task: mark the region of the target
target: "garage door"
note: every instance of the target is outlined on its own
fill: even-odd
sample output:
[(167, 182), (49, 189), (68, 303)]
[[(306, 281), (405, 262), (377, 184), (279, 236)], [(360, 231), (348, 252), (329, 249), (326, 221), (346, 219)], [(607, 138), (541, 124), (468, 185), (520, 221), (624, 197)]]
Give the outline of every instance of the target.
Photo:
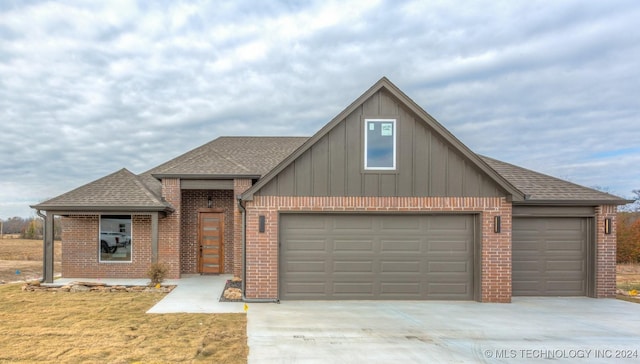
[(280, 218), (280, 298), (293, 300), (390, 299), (443, 299), (466, 300), (473, 299), (474, 217), (469, 215), (452, 215), (440, 216), (313, 214), (283, 214)]
[(588, 218), (566, 218), (550, 217), (548, 218), (513, 218), (513, 256), (512, 260), (513, 276), (513, 296), (583, 296), (587, 294)]

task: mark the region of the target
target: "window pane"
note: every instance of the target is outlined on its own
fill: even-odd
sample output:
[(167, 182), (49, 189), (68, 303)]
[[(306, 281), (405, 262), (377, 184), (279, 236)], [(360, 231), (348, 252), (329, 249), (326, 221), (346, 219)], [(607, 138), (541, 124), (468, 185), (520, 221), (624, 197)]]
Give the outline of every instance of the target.
[(99, 247), (100, 261), (131, 261), (132, 243), (132, 231), (131, 216), (103, 216), (100, 220), (100, 242)]
[(370, 169), (395, 169), (395, 120), (366, 120), (365, 126), (366, 130), (366, 151), (365, 168)]

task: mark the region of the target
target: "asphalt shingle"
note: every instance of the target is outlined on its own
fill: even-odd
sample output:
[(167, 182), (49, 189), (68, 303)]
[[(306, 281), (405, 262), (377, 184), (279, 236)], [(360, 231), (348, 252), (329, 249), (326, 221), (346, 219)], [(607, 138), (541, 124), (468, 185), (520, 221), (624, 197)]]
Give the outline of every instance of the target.
[(165, 202), (144, 183), (140, 178), (125, 168), (59, 196), (32, 207), (43, 210), (82, 210), (86, 211), (111, 210), (122, 208), (138, 211), (171, 211), (170, 205)]

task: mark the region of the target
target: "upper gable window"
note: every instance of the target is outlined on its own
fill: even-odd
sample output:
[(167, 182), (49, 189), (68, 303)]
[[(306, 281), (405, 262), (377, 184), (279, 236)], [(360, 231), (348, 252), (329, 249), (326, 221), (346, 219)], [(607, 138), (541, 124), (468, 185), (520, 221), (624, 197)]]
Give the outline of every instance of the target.
[(365, 119), (364, 142), (364, 170), (396, 170), (396, 119)]

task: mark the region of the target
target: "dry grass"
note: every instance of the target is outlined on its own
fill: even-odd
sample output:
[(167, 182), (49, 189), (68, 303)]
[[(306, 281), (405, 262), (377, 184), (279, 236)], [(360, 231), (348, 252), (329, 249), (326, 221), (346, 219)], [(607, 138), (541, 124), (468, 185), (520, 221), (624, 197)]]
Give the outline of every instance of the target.
[[(43, 245), (42, 240), (12, 239), (0, 239), (0, 282), (9, 282), (23, 280), (32, 280), (42, 276), (42, 267)], [(60, 272), (61, 250), (61, 242), (57, 241), (54, 244), (54, 272)], [(17, 270), (21, 274), (16, 274)]]
[(635, 289), (640, 291), (640, 263), (629, 263), (625, 264), (617, 264), (617, 288), (628, 290)]
[[(617, 264), (617, 288), (627, 291), (634, 290), (640, 291), (640, 263), (628, 263), (626, 264)], [(617, 295), (617, 298), (623, 300), (636, 303), (640, 303), (640, 299), (633, 297), (626, 296), (622, 295)]]
[(3, 348), (0, 352), (0, 362), (32, 362), (39, 361), (67, 363), (90, 362), (129, 363), (190, 362), (247, 363), (246, 314), (146, 314), (144, 313), (165, 295), (157, 293), (39, 292), (22, 292), (20, 285), (0, 285), (0, 340)]

